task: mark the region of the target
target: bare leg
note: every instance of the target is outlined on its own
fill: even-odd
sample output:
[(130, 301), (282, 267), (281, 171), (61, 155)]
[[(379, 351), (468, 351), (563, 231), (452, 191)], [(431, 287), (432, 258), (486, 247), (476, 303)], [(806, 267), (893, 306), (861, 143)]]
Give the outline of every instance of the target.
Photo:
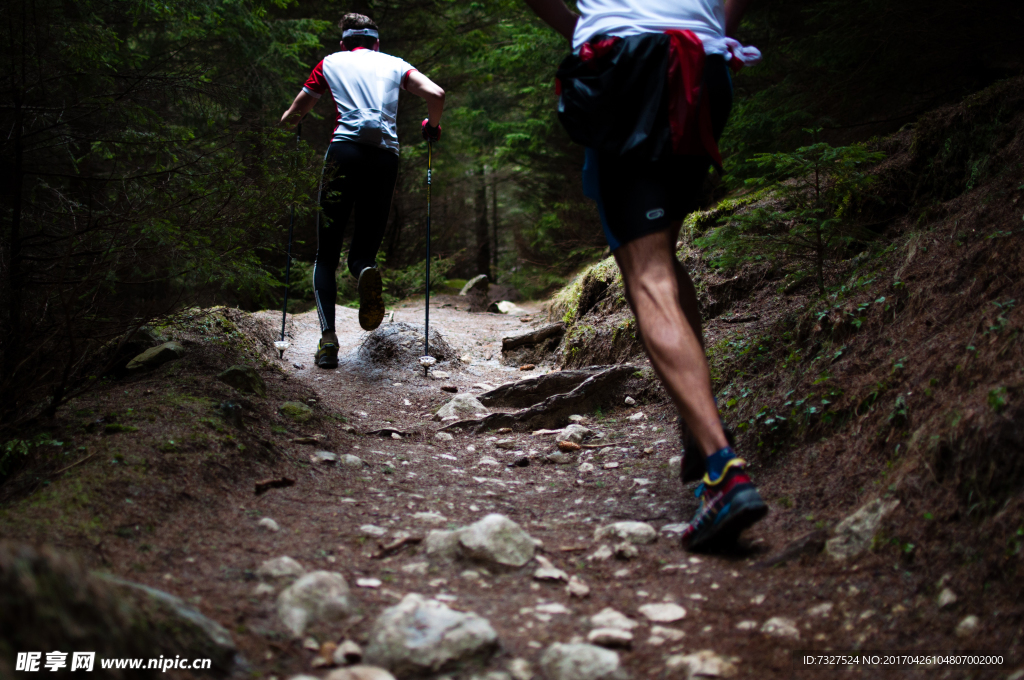
[(699, 445), (705, 457), (728, 445), (712, 395), (709, 370), (704, 351), (698, 303), (692, 281), (674, 255), (678, 227), (644, 236), (619, 247), (614, 254), (623, 276), (628, 300), (634, 312), (645, 348), (655, 370)]

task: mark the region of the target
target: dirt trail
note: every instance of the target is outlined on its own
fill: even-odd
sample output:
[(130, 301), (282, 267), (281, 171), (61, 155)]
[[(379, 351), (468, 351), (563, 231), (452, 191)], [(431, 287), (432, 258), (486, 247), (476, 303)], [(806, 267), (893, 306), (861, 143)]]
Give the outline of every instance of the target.
[[(273, 595), (257, 594), (255, 571), (265, 560), (288, 555), (308, 570), (339, 571), (351, 585), (359, 616), (330, 629), (330, 636), (364, 641), (379, 613), (411, 592), (428, 595), (489, 619), (501, 642), (486, 671), (507, 671), (513, 659), (526, 659), (541, 679), (538, 659), (551, 642), (586, 641), (590, 617), (608, 606), (637, 621), (631, 649), (619, 649), (622, 663), (633, 678), (688, 677), (671, 663), (678, 655), (710, 650), (733, 663), (737, 677), (778, 678), (857, 677), (1005, 677), (1007, 670), (852, 666), (848, 670), (807, 668), (794, 664), (793, 650), (949, 651), (983, 646), (958, 643), (952, 632), (965, 614), (983, 613), (998, 603), (964, 602), (940, 611), (913, 571), (871, 552), (846, 565), (814, 551), (790, 550), (790, 559), (768, 566), (792, 541), (815, 529), (815, 518), (772, 491), (793, 468), (765, 468), (751, 455), (752, 471), (773, 511), (734, 555), (690, 556), (663, 527), (689, 520), (697, 503), (669, 471), (669, 459), (678, 453), (675, 411), (665, 402), (617, 406), (580, 415), (607, 449), (587, 449), (574, 465), (541, 464), (541, 458), (556, 449), (553, 438), (529, 434), (454, 434), (452, 441), (437, 439), (433, 413), (453, 396), (441, 386), (478, 394), (477, 383), (497, 385), (549, 370), (545, 365), (528, 372), (500, 364), (501, 338), (546, 323), (539, 306), (526, 304), (526, 317), (467, 313), (456, 296), (432, 300), (431, 322), (461, 358), (439, 365), (451, 378), (434, 381), (408, 365), (421, 351), (415, 331), (406, 331), (407, 353), (387, 366), (368, 366), (354, 309), (337, 308), (342, 365), (335, 371), (318, 370), (311, 359), (320, 333), (315, 311), (289, 319), (292, 345), (276, 370), (263, 369), (269, 392), (260, 417), (248, 416), (245, 431), (233, 435), (208, 417), (194, 426), (215, 430), (233, 457), (218, 459), (192, 430), (182, 429), (171, 442), (164, 418), (192, 419), (203, 412), (169, 388), (201, 387), (214, 403), (233, 394), (213, 378), (225, 360), (201, 353), (186, 366), (135, 378), (78, 405), (99, 410), (129, 400), (139, 414), (135, 448), (111, 454), (121, 435), (78, 437), (101, 454), (75, 469), (83, 477), (49, 487), (70, 494), (94, 485), (104, 490), (102, 502), (69, 495), (69, 509), (53, 515), (45, 493), (8, 515), (9, 538), (46, 541), (77, 552), (87, 563), (183, 597), (230, 630), (254, 677), (285, 679), (301, 673), (326, 674), (312, 666), (316, 653), (289, 637), (278, 618)], [(471, 524), (490, 513), (502, 513), (543, 543), (540, 554), (591, 588), (587, 598), (570, 597), (564, 585), (533, 580), (536, 564), (498, 573), (473, 564), (428, 562), (423, 545), (412, 545), (379, 560), (378, 550), (402, 530), (415, 536)], [(595, 540), (595, 529), (623, 519), (648, 522), (660, 535), (631, 558), (588, 559), (612, 541)], [(280, 401), (307, 397), (312, 389), (317, 417), (302, 426), (289, 423), (275, 412)], [(642, 605), (672, 601), (687, 610), (682, 620), (654, 624), (640, 612)], [(368, 465), (362, 469), (309, 462), (315, 450), (357, 455)], [(397, 306), (393, 322), (422, 327), (423, 303), (414, 300)], [(296, 484), (254, 496), (252, 482), (269, 473), (293, 477)], [(98, 519), (81, 527), (66, 519), (79, 505), (108, 525), (91, 538)], [(825, 490), (833, 483), (828, 470), (806, 469), (806, 484)], [(140, 446), (150, 426), (164, 443), (147, 455)], [(449, 674), (450, 680), (484, 679), (480, 670)], [(253, 454), (259, 440), (272, 442), (276, 454)], [(368, 433), (386, 428), (406, 433), (401, 439)], [(269, 516), (281, 530), (263, 530), (257, 523)], [(523, 455), (532, 457), (528, 467), (507, 466)], [(194, 343), (215, 352), (217, 343)]]
[[(733, 555), (717, 557), (687, 555), (673, 534), (662, 533), (633, 559), (587, 560), (603, 542), (594, 540), (594, 529), (617, 520), (642, 520), (658, 528), (688, 520), (696, 506), (690, 489), (684, 491), (668, 471), (668, 458), (677, 454), (675, 412), (666, 404), (638, 404), (586, 415), (585, 423), (618, 448), (608, 456), (587, 452), (582, 461), (594, 464), (594, 470), (581, 473), (577, 465), (506, 466), (517, 455), (542, 455), (555, 449), (550, 439), (516, 432), (512, 449), (495, 448), (495, 435), (458, 435), (450, 442), (436, 441), (429, 415), (452, 395), (439, 391), (442, 383), (475, 393), (474, 383), (501, 384), (524, 376), (516, 369), (500, 365), (500, 338), (544, 322), (459, 311), (456, 298), (440, 299), (432, 306), (431, 323), (471, 364), (453, 369), (451, 380), (435, 381), (409, 371), (368, 378), (355, 356), (365, 334), (357, 330), (355, 311), (339, 308), (342, 366), (336, 371), (319, 371), (309, 359), (320, 336), (314, 312), (293, 320), (294, 345), (285, 360), (296, 379), (308, 381), (328, 410), (346, 415), (361, 433), (388, 427), (416, 434), (404, 439), (361, 437), (346, 449), (370, 463), (373, 471), (362, 475), (311, 468), (311, 482), (269, 494), (237, 511), (247, 534), (258, 516), (271, 516), (286, 529), (279, 534), (243, 540), (249, 569), (268, 557), (288, 554), (310, 568), (337, 569), (353, 580), (371, 576), (385, 582), (379, 589), (356, 589), (367, 620), (411, 591), (444, 597), (457, 609), (475, 612), (492, 621), (503, 648), (490, 667), (502, 670), (514, 656), (534, 663), (550, 642), (582, 641), (591, 628), (585, 618), (610, 606), (639, 622), (631, 650), (620, 650), (624, 666), (636, 677), (664, 677), (667, 657), (708, 649), (734, 661), (739, 677), (830, 677), (839, 670), (812, 670), (793, 665), (792, 650), (920, 649), (920, 641), (948, 637), (935, 651), (955, 645), (948, 636), (953, 615), (933, 616), (932, 604), (914, 598), (916, 584), (897, 566), (869, 557), (849, 567), (812, 553), (766, 568), (764, 561), (813, 528), (813, 519), (775, 505), (770, 475), (758, 478), (775, 513), (749, 534), (747, 546)], [(418, 533), (468, 524), (493, 511), (509, 516), (543, 544), (543, 552), (556, 566), (584, 580), (591, 590), (585, 599), (570, 597), (562, 586), (533, 581), (533, 564), (513, 573), (493, 574), (468, 566), (432, 566), (426, 575), (410, 574), (401, 567), (425, 560), (421, 550), (409, 550), (381, 560), (371, 559), (377, 543), (360, 532), (365, 524)], [(961, 669), (900, 668), (852, 667), (845, 673), (867, 677), (963, 677)], [(682, 621), (656, 625), (637, 612), (641, 605), (665, 601), (679, 603), (688, 612)], [(253, 629), (274, 626), (268, 602), (239, 613)], [(410, 302), (397, 308), (393, 321), (422, 325), (422, 303)], [(787, 617), (796, 627), (789, 638), (761, 631), (772, 617)], [(443, 514), (440, 524), (419, 523), (412, 515), (427, 512)], [(296, 672), (314, 655), (304, 651), (305, 659), (276, 659)], [(535, 610), (544, 603), (561, 603), (569, 613), (551, 614)], [(626, 419), (637, 411), (646, 414), (638, 423)], [(366, 625), (351, 629), (357, 640)]]

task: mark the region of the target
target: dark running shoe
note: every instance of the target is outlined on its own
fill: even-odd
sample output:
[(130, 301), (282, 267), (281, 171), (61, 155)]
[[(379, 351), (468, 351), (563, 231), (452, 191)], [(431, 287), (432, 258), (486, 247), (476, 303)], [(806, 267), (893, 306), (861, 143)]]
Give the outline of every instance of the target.
[(379, 271), (376, 267), (368, 267), (363, 269), (358, 278), (359, 306), (359, 323), (364, 330), (371, 331), (380, 326), (385, 313), (385, 307), (383, 299), (382, 280)]
[(742, 531), (764, 517), (769, 510), (744, 469), (747, 464), (742, 459), (734, 458), (727, 462), (722, 474), (713, 484), (706, 474), (702, 483), (695, 491), (702, 504), (682, 535), (682, 547), (694, 552), (708, 552), (730, 547), (734, 544)]
[[(698, 442), (689, 431), (685, 430), (681, 440), (682, 451), (681, 480), (684, 484), (697, 481), (703, 478), (707, 471), (704, 457), (700, 452)], [(735, 439), (734, 434), (723, 422), (722, 427), (729, 446), (735, 449)], [(681, 427), (686, 428), (685, 423)]]
[(318, 347), (315, 356), (315, 362), (318, 367), (326, 369), (333, 369), (338, 367), (338, 354), (339, 350), (338, 345), (330, 342), (325, 343), (321, 340), (318, 344)]

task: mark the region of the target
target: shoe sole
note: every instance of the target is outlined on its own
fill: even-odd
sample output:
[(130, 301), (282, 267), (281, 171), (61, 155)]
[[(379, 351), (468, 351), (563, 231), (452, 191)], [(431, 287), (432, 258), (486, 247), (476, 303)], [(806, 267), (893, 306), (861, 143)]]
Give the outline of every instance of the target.
[(367, 268), (359, 275), (358, 286), (360, 304), (358, 317), (360, 325), (364, 330), (371, 331), (379, 327), (385, 314), (385, 307), (382, 295), (382, 281), (379, 271), (375, 268)]
[(320, 368), (327, 369), (336, 369), (339, 363), (337, 357), (331, 357), (325, 356), (316, 361), (316, 365)]
[(734, 545), (743, 531), (762, 519), (767, 515), (768, 509), (756, 489), (749, 489), (737, 493), (730, 503), (718, 513), (720, 518), (725, 513), (725, 519), (718, 521), (697, 537), (686, 547), (690, 552), (710, 552)]

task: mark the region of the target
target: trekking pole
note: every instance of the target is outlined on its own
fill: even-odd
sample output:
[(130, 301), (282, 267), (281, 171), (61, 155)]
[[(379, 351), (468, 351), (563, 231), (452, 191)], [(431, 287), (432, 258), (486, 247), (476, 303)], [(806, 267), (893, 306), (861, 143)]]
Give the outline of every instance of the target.
[[(293, 238), (294, 216), (294, 201), (290, 207), (289, 232), (288, 239), (285, 282), (281, 332), (280, 340), (274, 343), (276, 348), (279, 352), (279, 358), (283, 359), (284, 351), (288, 348), (289, 344), (285, 339), (288, 293), (290, 285), (290, 271), (291, 253)], [(296, 148), (298, 150), (301, 139), (301, 120), (296, 129)]]
[(433, 359), (429, 354), (429, 311), (430, 289), (430, 243), (431, 239), (430, 226), (431, 177), (432, 173), (432, 142), (428, 140), (427, 198), (426, 229), (426, 274), (425, 297), (425, 338), (423, 363), (426, 377), (430, 366), (434, 363)]

